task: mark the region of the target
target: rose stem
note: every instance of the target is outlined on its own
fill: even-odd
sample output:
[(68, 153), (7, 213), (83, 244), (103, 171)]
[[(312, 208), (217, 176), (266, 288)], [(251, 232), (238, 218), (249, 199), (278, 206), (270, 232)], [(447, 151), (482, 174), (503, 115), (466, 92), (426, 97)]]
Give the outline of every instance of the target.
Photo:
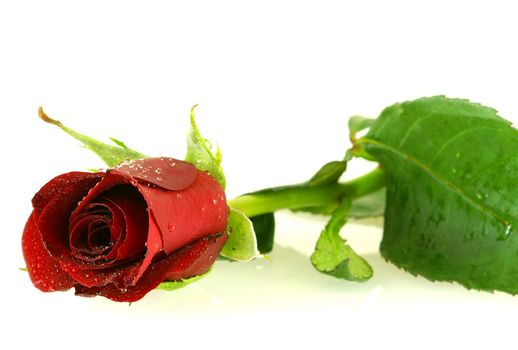
[(385, 174), (380, 167), (368, 173), (348, 182), (338, 183), (322, 186), (309, 186), (306, 184), (301, 184), (271, 188), (240, 196), (228, 201), (229, 206), (242, 212), (250, 217), (283, 209), (293, 209), (326, 205), (336, 203), (344, 196), (349, 196), (353, 199), (361, 197), (373, 192), (385, 186)]

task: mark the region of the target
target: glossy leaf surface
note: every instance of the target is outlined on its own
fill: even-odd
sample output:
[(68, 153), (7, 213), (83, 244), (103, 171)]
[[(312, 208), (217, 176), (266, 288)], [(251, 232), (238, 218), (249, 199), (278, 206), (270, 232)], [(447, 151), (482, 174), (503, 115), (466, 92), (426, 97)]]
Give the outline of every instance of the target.
[(384, 257), (404, 269), (432, 280), (455, 281), (467, 287), (490, 291), (497, 290), (518, 294), (518, 235), (515, 229), (518, 224), (518, 132), (505, 120), (498, 116), (495, 110), (468, 101), (437, 96), (393, 105), (384, 110), (381, 115), (371, 127), (369, 133), (356, 144), (381, 162), (386, 172), (387, 196), (384, 233), (380, 249)]

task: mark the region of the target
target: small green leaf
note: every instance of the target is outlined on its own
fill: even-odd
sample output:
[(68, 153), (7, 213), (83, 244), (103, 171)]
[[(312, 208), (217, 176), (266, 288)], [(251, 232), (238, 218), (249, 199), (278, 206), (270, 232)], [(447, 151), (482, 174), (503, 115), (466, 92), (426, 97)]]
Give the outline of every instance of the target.
[(355, 253), (349, 245), (340, 237), (339, 232), (341, 228), (345, 225), (351, 205), (351, 198), (344, 198), (340, 205), (334, 211), (331, 218), (322, 232), (317, 242), (315, 250), (311, 257), (311, 262), (315, 268), (321, 272), (331, 275), (337, 278), (362, 282), (371, 278), (373, 274), (371, 266), (361, 257)]
[(111, 137), (108, 138), (114, 143), (120, 147), (124, 149), (129, 149), (125, 144), (125, 143), (115, 138)]
[(347, 167), (347, 161), (331, 161), (320, 168), (318, 172), (306, 183), (310, 186), (321, 186), (336, 183), (345, 171)]
[(19, 268), (19, 270), (27, 272), (29, 270), (25, 267), (23, 268)]
[(41, 107), (38, 110), (39, 117), (45, 122), (56, 125), (72, 137), (84, 144), (84, 147), (97, 154), (108, 167), (113, 167), (125, 161), (146, 158), (146, 156), (138, 152), (128, 148), (124, 143), (115, 139), (111, 139), (118, 146), (112, 146), (96, 140), (92, 138), (76, 132), (73, 130), (65, 126), (59, 121), (53, 119), (47, 116)]
[(351, 142), (355, 143), (356, 139), (356, 134), (361, 131), (368, 128), (374, 123), (376, 119), (363, 117), (364, 116), (351, 116), (348, 122), (349, 131), (349, 135)]
[(211, 270), (209, 269), (208, 271), (201, 275), (195, 276), (190, 278), (184, 279), (177, 281), (169, 281), (160, 283), (160, 284), (156, 289), (169, 291), (173, 291), (179, 289), (180, 289), (190, 284), (199, 280), (207, 275)]
[(225, 257), (233, 260), (246, 262), (260, 256), (257, 246), (257, 241), (252, 222), (246, 215), (232, 208), (230, 208), (229, 220), (227, 230), (229, 237), (220, 254)]
[(274, 244), (275, 222), (274, 213), (268, 213), (266, 214), (258, 215), (250, 218), (256, 235), (257, 241), (257, 246), (260, 253), (263, 254), (271, 252)]
[(206, 171), (225, 189), (226, 185), (225, 177), (221, 167), (222, 155), (218, 145), (215, 154), (211, 151), (212, 146), (210, 142), (202, 137), (196, 124), (195, 119), (194, 111), (197, 105), (192, 107), (190, 116), (191, 126), (191, 130), (188, 137), (188, 142), (187, 153), (185, 159), (188, 162), (196, 166), (199, 170)]

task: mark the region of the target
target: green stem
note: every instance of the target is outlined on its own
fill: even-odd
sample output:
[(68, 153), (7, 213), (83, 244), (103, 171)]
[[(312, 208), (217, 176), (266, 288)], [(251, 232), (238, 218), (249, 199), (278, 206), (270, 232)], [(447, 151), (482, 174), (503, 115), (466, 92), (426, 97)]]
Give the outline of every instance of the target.
[(349, 196), (353, 199), (364, 196), (385, 186), (385, 174), (381, 168), (377, 168), (369, 173), (351, 181), (343, 183), (338, 183), (322, 186), (310, 186), (306, 184), (302, 184), (273, 188), (243, 195), (228, 201), (229, 206), (242, 212), (249, 217), (273, 212), (283, 209), (293, 209), (318, 206), (337, 203), (345, 196)]

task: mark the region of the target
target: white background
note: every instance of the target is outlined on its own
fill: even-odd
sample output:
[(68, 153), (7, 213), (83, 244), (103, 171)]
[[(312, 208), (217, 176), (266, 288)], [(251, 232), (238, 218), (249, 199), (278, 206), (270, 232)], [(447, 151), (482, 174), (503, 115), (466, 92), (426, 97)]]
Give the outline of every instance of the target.
[[(130, 306), (96, 298), (75, 298), (71, 292), (44, 294), (33, 288), (23, 267), (20, 239), (33, 194), (49, 179), (62, 172), (102, 166), (100, 162), (57, 129), (37, 119), (37, 106), (44, 106), (49, 115), (84, 133), (104, 139), (114, 135), (145, 154), (182, 157), (190, 107), (198, 102), (197, 117), (202, 132), (218, 142), (223, 151), (229, 198), (247, 191), (306, 180), (324, 162), (342, 157), (347, 146), (347, 118), (354, 114), (374, 116), (391, 103), (437, 94), (467, 98), (497, 108), (504, 117), (518, 122), (518, 14), (510, 1), (433, 1), (140, 1), (0, 1), (0, 106), (2, 251), (1, 255), (1, 349), (17, 347), (58, 348), (181, 348), (186, 345), (197, 348), (270, 348), (281, 342), (291, 348), (310, 346), (401, 348), (474, 347), (513, 343), (518, 300), (506, 294), (468, 291), (456, 285), (430, 282), (410, 275), (383, 261), (377, 250), (381, 234), (382, 220), (359, 221), (348, 226), (341, 232), (374, 267), (376, 276), (363, 285), (336, 280), (313, 271), (308, 259), (324, 219), (281, 213), (278, 217), (277, 245), (270, 259), (244, 264), (218, 263), (208, 278), (175, 293), (154, 292)], [(352, 164), (350, 176), (364, 172), (369, 165), (359, 162)]]

